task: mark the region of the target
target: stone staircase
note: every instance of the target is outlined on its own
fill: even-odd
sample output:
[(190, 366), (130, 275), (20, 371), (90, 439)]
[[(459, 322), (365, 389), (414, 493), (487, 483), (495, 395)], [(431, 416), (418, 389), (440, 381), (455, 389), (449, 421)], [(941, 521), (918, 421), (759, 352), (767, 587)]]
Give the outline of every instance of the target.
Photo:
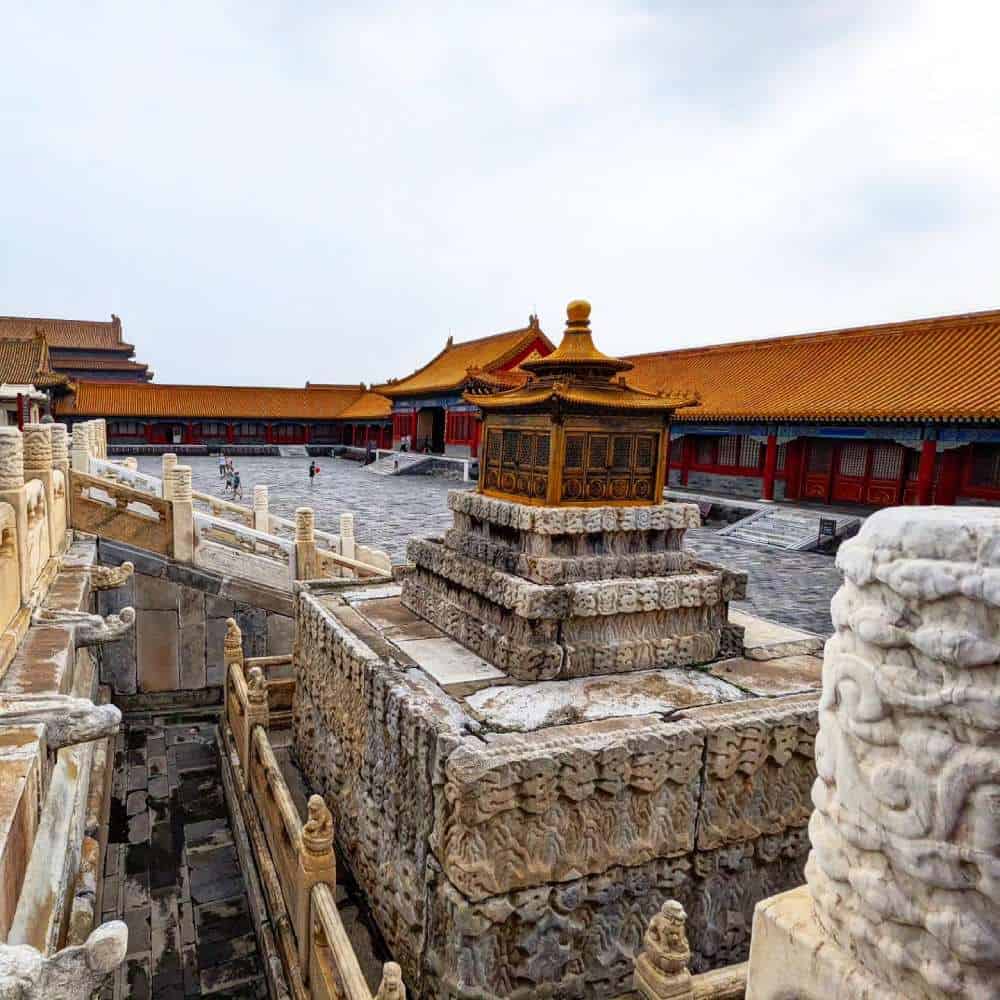
[(281, 458), (308, 458), (309, 455), (305, 445), (282, 445), (277, 448)]
[(434, 461), (437, 456), (411, 452), (397, 452), (384, 455), (365, 467), (366, 471), (378, 475), (384, 476), (401, 474), (414, 471), (418, 467), (426, 463)]
[(818, 548), (820, 517), (836, 520), (836, 537), (839, 539), (855, 533), (863, 520), (857, 516), (826, 511), (816, 512), (793, 508), (775, 507), (761, 510), (720, 530), (718, 534), (739, 542), (769, 546), (787, 550), (807, 551)]

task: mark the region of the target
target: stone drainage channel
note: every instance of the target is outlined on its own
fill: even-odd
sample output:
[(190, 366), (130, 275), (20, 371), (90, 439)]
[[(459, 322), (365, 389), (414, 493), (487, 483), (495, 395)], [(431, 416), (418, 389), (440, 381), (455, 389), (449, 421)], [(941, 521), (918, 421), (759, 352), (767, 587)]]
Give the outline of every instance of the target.
[[(126, 714), (116, 741), (108, 840), (104, 873), (102, 920), (121, 919), (128, 925), (129, 939), (126, 961), (98, 994), (101, 1000), (170, 1000), (195, 997), (226, 998), (265, 998), (270, 995), (254, 924), (265, 916), (257, 872), (252, 873), (253, 889), (248, 891), (240, 859), (250, 856), (241, 819), (243, 854), (239, 849), (227, 805), (218, 736), (218, 716), (216, 710), (166, 710)], [(384, 962), (390, 959), (368, 909), (342, 861), (338, 858), (335, 900), (343, 925), (373, 994), (378, 988)], [(301, 819), (305, 821), (309, 791), (290, 753), (290, 731), (279, 730), (270, 734), (278, 762)], [(251, 899), (258, 899), (259, 911), (250, 913)]]
[(126, 716), (117, 739), (109, 833), (104, 876), (104, 920), (123, 919), (129, 928), (127, 960), (98, 996), (136, 1000), (196, 997), (231, 998), (268, 997), (222, 787), (214, 714), (163, 713)]

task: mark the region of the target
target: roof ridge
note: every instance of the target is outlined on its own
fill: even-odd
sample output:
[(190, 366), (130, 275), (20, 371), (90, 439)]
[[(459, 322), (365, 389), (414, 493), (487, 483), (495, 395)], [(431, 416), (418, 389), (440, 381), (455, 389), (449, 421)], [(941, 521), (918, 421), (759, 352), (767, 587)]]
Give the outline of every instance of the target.
[(992, 320), (1000, 322), (1000, 309), (931, 317), (926, 317), (883, 323), (793, 334), (786, 334), (757, 339), (693, 346), (623, 355), (627, 360), (634, 360), (678, 355), (755, 349), (785, 343), (814, 343), (837, 339), (859, 339), (863, 336), (875, 335), (882, 337), (918, 332), (923, 328), (933, 328), (941, 325), (960, 323), (979, 323)]

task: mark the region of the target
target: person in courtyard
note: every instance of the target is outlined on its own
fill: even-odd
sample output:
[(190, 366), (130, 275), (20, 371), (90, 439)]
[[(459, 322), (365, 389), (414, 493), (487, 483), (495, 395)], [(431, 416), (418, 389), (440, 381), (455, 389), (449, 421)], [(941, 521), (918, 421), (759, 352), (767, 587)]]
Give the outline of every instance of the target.
[(309, 467), (309, 476), (310, 486), (312, 486), (314, 481), (317, 470), (316, 464), (314, 460), (311, 460)]
[(232, 493), (233, 499), (242, 499), (242, 487), (240, 474), (238, 470), (233, 470), (232, 487)]
[(369, 440), (366, 445), (365, 460), (365, 465), (371, 464), (374, 460), (374, 447), (371, 441)]
[(219, 475), (220, 479), (226, 478), (227, 460), (224, 452), (220, 452), (219, 457)]

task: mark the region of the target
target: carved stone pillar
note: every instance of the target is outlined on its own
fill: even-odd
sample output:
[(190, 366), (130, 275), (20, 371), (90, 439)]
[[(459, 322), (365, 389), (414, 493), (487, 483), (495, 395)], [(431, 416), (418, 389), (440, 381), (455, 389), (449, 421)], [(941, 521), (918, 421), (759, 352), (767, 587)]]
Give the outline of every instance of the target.
[(267, 485), (254, 485), (253, 490), (253, 506), (254, 528), (260, 532), (270, 533), (269, 507), (269, 494)]
[(15, 512), (16, 541), (20, 578), (20, 601), (23, 606), (28, 604), (31, 588), (30, 562), (27, 551), (28, 523), (25, 484), (23, 438), (21, 431), (16, 426), (0, 426), (0, 501), (10, 504)]
[(355, 529), (353, 513), (346, 512), (341, 514), (340, 521), (341, 555), (351, 559), (356, 559)]
[[(53, 477), (56, 484), (61, 477), (61, 487), (65, 503), (65, 515), (67, 527), (71, 522), (71, 504), (72, 500), (70, 486), (69, 438), (66, 426), (60, 423), (49, 424), (52, 450), (52, 468), (59, 471), (62, 475)], [(59, 489), (57, 484), (56, 489), (57, 494)]]
[(194, 555), (194, 538), (192, 480), (192, 471), (190, 466), (177, 465), (174, 469), (172, 483), (173, 531), (174, 535), (173, 558), (181, 562), (192, 562)]
[(296, 509), (295, 520), (296, 577), (301, 580), (314, 579), (318, 574), (317, 565), (314, 522), (314, 512), (312, 508), (302, 507)]
[(867, 520), (857, 537), (842, 546), (836, 560), (846, 579), (831, 603), (835, 634), (826, 644), (810, 834), (813, 849), (806, 867), (807, 887), (760, 903), (755, 916), (747, 1000), (774, 1000), (794, 995), (813, 1000), (870, 997), (916, 1000), (987, 1000), (1000, 982), (1000, 709), (1000, 513), (991, 508), (901, 507), (878, 512)]
[(173, 472), (177, 465), (177, 455), (173, 453), (164, 453), (161, 458), (161, 473), (163, 488), (163, 498), (167, 500), (172, 500), (173, 496)]
[(296, 934), (299, 946), (299, 967), (308, 979), (309, 960), (311, 901), (311, 890), (314, 885), (324, 882), (332, 887), (336, 887), (336, 862), (333, 844), (334, 833), (333, 818), (322, 797), (315, 794), (310, 797), (308, 804), (308, 818), (302, 830), (298, 859), (297, 911), (294, 915)]
[(668, 900), (653, 917), (644, 936), (643, 947), (636, 960), (634, 988), (643, 1000), (693, 1000), (692, 980), (688, 967), (691, 955), (686, 933), (686, 913), (682, 905), (674, 900)]
[(59, 524), (55, 515), (55, 496), (53, 472), (53, 458), (51, 432), (51, 424), (29, 423), (24, 425), (23, 435), (24, 467), (25, 481), (38, 480), (44, 487), (46, 518), (49, 540), (49, 554), (57, 554), (61, 549), (65, 533), (65, 523)]
[(244, 731), (245, 745), (241, 748), (244, 765), (243, 781), (249, 782), (249, 770), (250, 754), (254, 727), (261, 726), (266, 732), (269, 725), (269, 707), (266, 682), (261, 668), (253, 665), (246, 674), (247, 692), (246, 726)]
[(86, 474), (89, 470), (89, 447), (87, 426), (85, 422), (75, 424), (72, 429), (72, 450), (71, 457), (73, 470)]

